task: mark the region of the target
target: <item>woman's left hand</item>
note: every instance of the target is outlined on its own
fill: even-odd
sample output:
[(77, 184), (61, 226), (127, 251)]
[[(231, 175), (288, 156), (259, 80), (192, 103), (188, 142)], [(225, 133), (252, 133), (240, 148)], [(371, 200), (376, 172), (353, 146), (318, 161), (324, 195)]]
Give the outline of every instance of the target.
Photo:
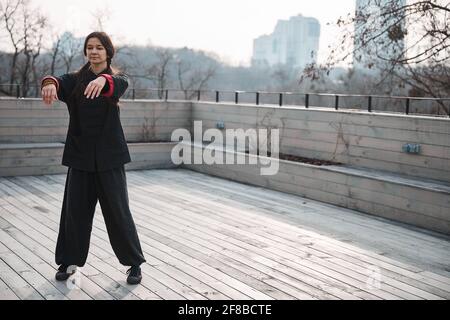
[(102, 90), (106, 83), (106, 79), (102, 76), (101, 76), (96, 79), (92, 81), (88, 84), (84, 93), (85, 97), (89, 99), (89, 98), (93, 99), (98, 97), (101, 93)]

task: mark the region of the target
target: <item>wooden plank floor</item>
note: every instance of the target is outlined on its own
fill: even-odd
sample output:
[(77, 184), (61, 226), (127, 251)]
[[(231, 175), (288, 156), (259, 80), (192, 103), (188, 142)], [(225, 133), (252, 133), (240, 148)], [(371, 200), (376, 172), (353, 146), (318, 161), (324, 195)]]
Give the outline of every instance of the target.
[(128, 171), (127, 177), (130, 205), (147, 262), (142, 266), (143, 280), (140, 286), (126, 285), (126, 267), (119, 264), (110, 246), (99, 203), (96, 209), (89, 256), (86, 266), (80, 269), (73, 282), (61, 283), (55, 281), (54, 255), (66, 175), (58, 175), (0, 178), (0, 299), (256, 299), (260, 300), (283, 299), (450, 299), (450, 242), (448, 238), (356, 212), (280, 192), (238, 183), (183, 169), (166, 170)]

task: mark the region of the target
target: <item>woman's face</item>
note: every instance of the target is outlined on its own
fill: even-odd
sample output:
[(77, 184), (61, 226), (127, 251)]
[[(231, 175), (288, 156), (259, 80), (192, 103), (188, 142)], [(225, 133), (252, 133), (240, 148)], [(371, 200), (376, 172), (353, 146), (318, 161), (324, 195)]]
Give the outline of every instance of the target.
[(99, 39), (94, 37), (89, 39), (87, 45), (86, 49), (87, 57), (90, 63), (93, 64), (99, 64), (106, 63), (107, 59), (107, 53), (105, 48), (102, 44)]

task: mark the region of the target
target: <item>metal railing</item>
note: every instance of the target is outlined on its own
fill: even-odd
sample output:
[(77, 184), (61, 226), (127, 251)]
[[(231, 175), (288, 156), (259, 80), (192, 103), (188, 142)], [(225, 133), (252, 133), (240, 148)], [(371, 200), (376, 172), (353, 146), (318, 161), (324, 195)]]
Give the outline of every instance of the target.
[[(234, 103), (239, 104), (241, 94), (250, 94), (254, 95), (254, 105), (261, 105), (261, 97), (264, 95), (275, 95), (277, 98), (277, 105), (281, 107), (288, 105), (284, 103), (286, 97), (293, 96), (299, 96), (303, 97), (304, 104), (300, 106), (307, 108), (312, 106), (310, 103), (312, 97), (327, 97), (333, 99), (333, 106), (335, 110), (339, 110), (341, 98), (358, 98), (366, 100), (366, 110), (373, 113), (374, 109), (373, 99), (386, 99), (399, 101), (403, 101), (404, 105), (404, 114), (410, 115), (411, 111), (411, 101), (418, 101), (450, 102), (450, 98), (413, 97), (403, 96), (366, 95), (350, 94), (311, 93), (289, 92), (250, 91), (235, 91), (199, 90), (162, 89), (136, 89), (132, 88), (130, 91), (132, 100), (136, 100), (136, 92), (140, 91), (157, 92), (161, 100), (167, 100), (174, 97), (169, 94), (172, 92), (182, 92), (186, 96), (190, 97), (185, 100), (192, 100), (193, 97), (198, 101), (212, 101), (208, 100), (202, 99), (206, 94), (211, 93), (215, 96), (214, 102), (218, 103), (226, 101), (221, 99), (221, 95), (228, 93), (234, 95)], [(442, 114), (450, 117), (450, 112), (446, 114)], [(450, 110), (450, 104), (449, 102), (448, 110)], [(173, 99), (177, 101), (182, 99)], [(389, 110), (381, 110), (385, 111), (389, 112)]]
[[(228, 94), (234, 96), (233, 100), (236, 105), (241, 102), (240, 98), (245, 94), (254, 96), (251, 100), (254, 105), (262, 105), (261, 101), (263, 96), (275, 96), (276, 103), (270, 103), (265, 105), (292, 106), (296, 106), (308, 108), (312, 107), (311, 98), (314, 97), (331, 98), (333, 103), (327, 103), (325, 107), (330, 107), (340, 111), (341, 107), (341, 102), (343, 98), (356, 98), (365, 100), (365, 108), (361, 104), (359, 109), (371, 112), (375, 111), (374, 103), (374, 99), (387, 99), (396, 101), (400, 101), (403, 106), (401, 108), (403, 113), (407, 115), (411, 114), (411, 102), (416, 101), (427, 101), (436, 102), (442, 104), (450, 102), (450, 98), (413, 97), (403, 96), (365, 95), (351, 94), (310, 93), (290, 92), (251, 91), (188, 90), (172, 89), (163, 89), (149, 88), (145, 89), (129, 88), (122, 98), (134, 100), (148, 99), (148, 92), (151, 98), (152, 93), (156, 93), (156, 99), (165, 101), (170, 100), (193, 100), (219, 103), (231, 100), (220, 99), (223, 95)], [(17, 98), (38, 97), (40, 96), (39, 88), (32, 86), (27, 87), (32, 93), (27, 95), (22, 92), (21, 85), (15, 84), (0, 84), (0, 87), (14, 88), (11, 95)], [(285, 103), (286, 99), (293, 96), (300, 97), (302, 104), (293, 104), (289, 105)], [(450, 103), (446, 108), (445, 113), (439, 115), (450, 116)], [(383, 109), (382, 112), (394, 112), (391, 110)], [(181, 97), (176, 95), (173, 93), (182, 93)], [(207, 95), (215, 97), (208, 100)], [(314, 105), (314, 107), (324, 107), (319, 105)], [(430, 114), (436, 115), (435, 112)], [(2, 92), (7, 90), (0, 90)]]

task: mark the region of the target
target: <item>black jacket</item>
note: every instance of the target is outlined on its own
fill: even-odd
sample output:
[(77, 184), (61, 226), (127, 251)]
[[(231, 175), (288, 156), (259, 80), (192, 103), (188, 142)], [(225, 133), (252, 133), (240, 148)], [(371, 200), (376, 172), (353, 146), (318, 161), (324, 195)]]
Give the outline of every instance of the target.
[[(83, 95), (81, 101), (73, 105), (68, 101), (76, 83), (75, 73), (69, 73), (55, 78), (58, 82), (58, 98), (67, 104), (70, 116), (69, 124), (62, 161), (62, 165), (90, 172), (111, 170), (131, 161), (130, 155), (120, 120), (120, 112), (118, 104), (119, 99), (124, 93), (128, 86), (128, 77), (124, 74), (113, 75), (109, 77), (111, 85), (108, 80), (99, 97), (94, 99), (88, 99)], [(106, 74), (106, 69), (97, 75), (90, 70), (85, 86), (91, 81), (96, 79), (101, 73)]]

